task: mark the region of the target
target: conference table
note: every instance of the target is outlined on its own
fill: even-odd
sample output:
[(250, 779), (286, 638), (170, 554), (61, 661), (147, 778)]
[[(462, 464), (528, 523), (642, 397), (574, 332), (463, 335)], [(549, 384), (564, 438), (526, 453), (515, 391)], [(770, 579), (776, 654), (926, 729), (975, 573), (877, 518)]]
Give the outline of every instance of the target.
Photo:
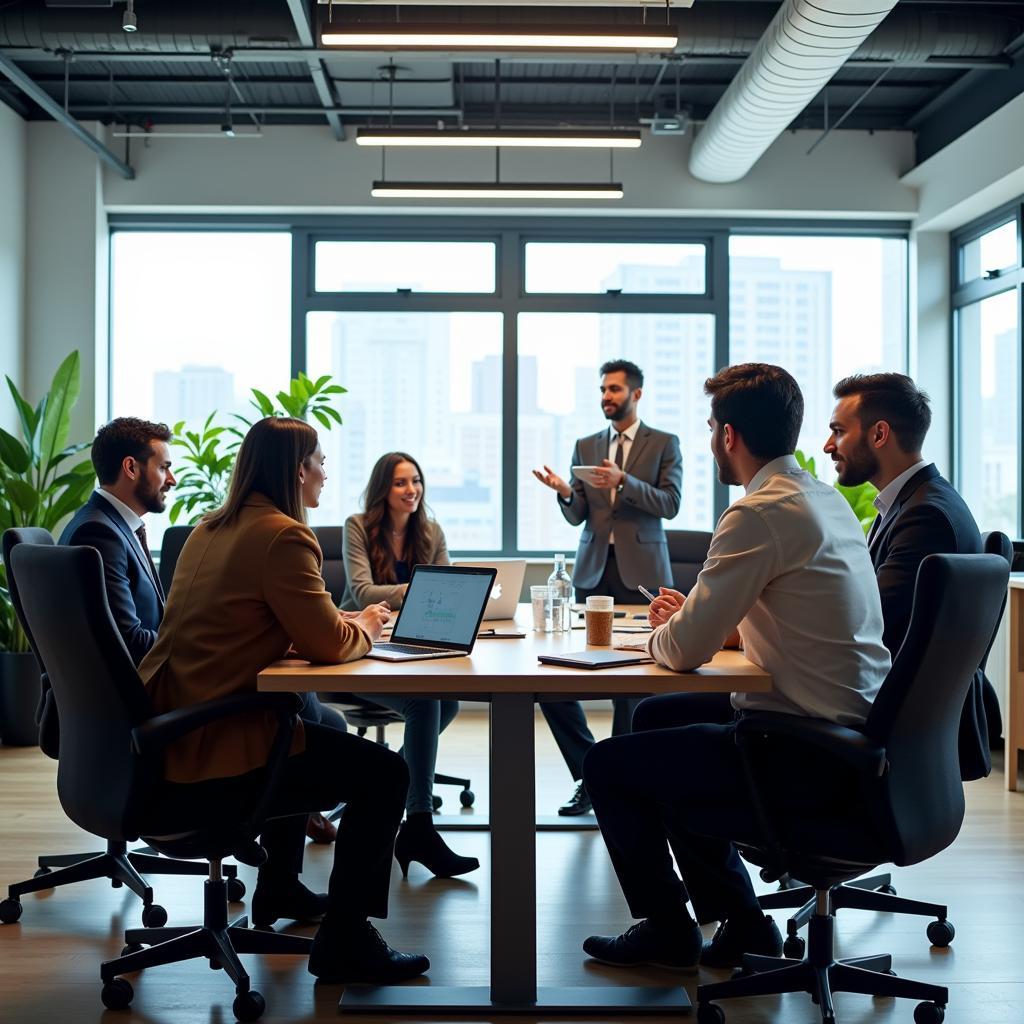
[(1006, 715), (1004, 772), (1007, 789), (1017, 791), (1018, 785), (1019, 754), (1024, 748), (1024, 573), (1010, 573), (1007, 611), (1009, 630)]
[[(539, 664), (538, 654), (579, 651), (586, 647), (583, 631), (555, 634), (533, 632), (530, 606), (520, 604), (515, 620), (485, 624), (501, 632), (519, 630), (527, 635), (523, 639), (480, 638), (469, 657), (399, 662), (366, 659), (341, 665), (316, 665), (294, 659), (277, 662), (259, 674), (258, 685), (261, 691), (339, 691), (412, 695), (484, 701), (489, 704), (491, 878), (489, 986), (398, 985), (392, 986), (347, 986), (338, 1008), (344, 1011), (401, 1015), (515, 1012), (573, 1014), (675, 1013), (690, 1006), (684, 987), (603, 986), (537, 987), (536, 940), (536, 847), (534, 742), (535, 702), (647, 695), (680, 692), (768, 692), (771, 688), (771, 677), (736, 651), (722, 651), (698, 670), (681, 674), (650, 663), (597, 671)], [(637, 640), (639, 634), (627, 634), (620, 639)]]

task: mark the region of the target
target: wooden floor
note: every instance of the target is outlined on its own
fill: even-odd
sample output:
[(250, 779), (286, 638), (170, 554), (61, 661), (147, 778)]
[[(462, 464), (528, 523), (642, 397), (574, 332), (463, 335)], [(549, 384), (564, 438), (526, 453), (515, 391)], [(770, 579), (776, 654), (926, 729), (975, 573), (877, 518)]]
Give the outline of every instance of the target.
[[(968, 816), (961, 836), (950, 850), (919, 867), (894, 872), (900, 894), (948, 902), (957, 934), (950, 950), (929, 949), (923, 919), (842, 911), (838, 937), (846, 956), (891, 951), (899, 974), (950, 986), (947, 1022), (986, 1024), (1021, 1021), (1024, 1010), (1024, 795), (1004, 791), (1000, 764), (988, 780), (967, 786)], [(138, 900), (99, 881), (25, 898), (21, 922), (0, 928), (0, 1020), (7, 1024), (92, 1024), (134, 1021), (138, 1024), (231, 1024), (233, 989), (223, 974), (196, 962), (159, 968), (131, 979), (137, 993), (130, 1014), (105, 1012), (99, 999), (98, 964), (120, 952), (123, 929), (139, 924)], [(678, 978), (666, 971), (617, 971), (589, 963), (580, 950), (581, 940), (590, 933), (619, 931), (630, 922), (598, 833), (540, 833), (538, 914), (539, 978), (540, 984), (673, 984)], [(415, 864), (407, 881), (393, 873), (391, 918), (382, 925), (383, 934), (398, 948), (428, 952), (433, 964), (428, 978), (435, 984), (481, 984), (486, 982), (488, 946), (488, 839), (485, 833), (455, 833), (448, 836), (458, 852), (479, 856), (484, 867), (461, 880), (440, 881)], [(37, 853), (93, 849), (98, 844), (62, 817), (54, 792), (55, 764), (35, 749), (0, 749), (0, 884), (32, 875)], [(315, 987), (299, 957), (249, 958), (254, 986), (267, 998), (266, 1022), (335, 1020), (339, 987)], [(440, 768), (472, 775), (479, 813), (487, 810), (487, 716), (465, 711), (443, 738)], [(803, 995), (725, 1003), (729, 1023), (817, 1021), (814, 1008)], [(538, 719), (538, 811), (549, 814), (570, 793), (571, 783), (543, 721)], [(911, 1022), (914, 1004), (840, 994), (836, 1007), (841, 1022)], [(158, 901), (168, 909), (171, 923), (196, 922), (201, 911), (201, 880), (164, 877), (154, 880)], [(307, 846), (306, 879), (313, 887), (326, 884), (332, 849)], [(592, 715), (596, 734), (608, 734), (610, 715)], [(693, 996), (698, 976), (682, 979)], [(240, 868), (251, 893), (253, 870)], [(708, 981), (725, 977), (719, 972), (702, 972)]]

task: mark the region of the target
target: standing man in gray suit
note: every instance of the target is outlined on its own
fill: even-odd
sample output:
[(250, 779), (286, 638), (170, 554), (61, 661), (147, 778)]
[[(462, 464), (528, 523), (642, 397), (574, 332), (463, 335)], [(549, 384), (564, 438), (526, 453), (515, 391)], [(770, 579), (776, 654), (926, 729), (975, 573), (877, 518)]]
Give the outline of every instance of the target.
[[(569, 484), (548, 468), (533, 471), (538, 480), (557, 492), (560, 512), (571, 525), (583, 525), (574, 567), (576, 601), (592, 595), (610, 595), (618, 603), (637, 604), (640, 583), (656, 593), (659, 586), (672, 586), (672, 576), (663, 519), (673, 519), (681, 506), (682, 460), (677, 436), (650, 428), (638, 419), (637, 405), (642, 395), (643, 373), (633, 362), (620, 359), (607, 362), (600, 368), (601, 406), (610, 427), (575, 442), (571, 465), (600, 466), (592, 485), (574, 478)], [(571, 799), (559, 808), (559, 815), (580, 815), (592, 809), (582, 778), (583, 757), (594, 743), (580, 702), (542, 703), (541, 707), (577, 787)], [(639, 700), (622, 698), (614, 700), (613, 735), (629, 732), (633, 709)]]

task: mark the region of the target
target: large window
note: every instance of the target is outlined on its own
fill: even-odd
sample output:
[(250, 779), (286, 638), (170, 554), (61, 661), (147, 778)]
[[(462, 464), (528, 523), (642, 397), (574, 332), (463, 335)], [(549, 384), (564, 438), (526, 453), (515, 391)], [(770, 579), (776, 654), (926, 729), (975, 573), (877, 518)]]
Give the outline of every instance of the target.
[(956, 434), (956, 475), (958, 488), (970, 506), (982, 530), (1000, 530), (1015, 538), (1021, 535), (1022, 517), (1021, 485), (1022, 345), (1021, 323), (1023, 274), (1021, 264), (1021, 205), (1020, 201), (958, 232), (953, 239), (954, 292), (953, 296), (957, 409)]
[[(906, 239), (888, 227), (877, 235), (769, 234), (632, 219), (353, 217), (238, 227), (212, 220), (208, 230), (161, 230), (115, 215), (112, 246), (111, 415), (132, 414), (200, 427), (208, 414), (247, 413), (250, 388), (273, 394), (301, 369), (314, 378), (327, 373), (348, 390), (336, 403), (345, 423), (321, 434), (329, 480), (312, 522), (337, 524), (358, 510), (373, 463), (386, 451), (406, 451), (420, 461), (427, 481), (427, 498), (455, 553), (538, 556), (575, 549), (580, 530), (566, 525), (551, 494), (530, 473), (545, 464), (568, 478), (574, 441), (607, 428), (599, 400), (599, 365), (612, 358), (630, 358), (646, 373), (639, 417), (650, 426), (679, 435), (683, 458), (682, 504), (669, 529), (711, 529), (728, 500), (710, 455), (703, 381), (720, 366), (743, 360), (777, 361), (794, 372), (808, 400), (803, 447), (816, 453), (825, 439), (834, 380), (856, 370), (905, 367)], [(1000, 262), (1008, 249), (1001, 235), (977, 259)], [(163, 525), (156, 520), (149, 532), (157, 546)]]

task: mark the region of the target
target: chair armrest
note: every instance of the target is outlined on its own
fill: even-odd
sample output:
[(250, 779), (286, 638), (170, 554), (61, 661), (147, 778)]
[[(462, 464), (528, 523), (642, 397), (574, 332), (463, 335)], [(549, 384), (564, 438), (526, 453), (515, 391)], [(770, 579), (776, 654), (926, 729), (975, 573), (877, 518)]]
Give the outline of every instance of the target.
[(823, 719), (773, 712), (756, 712), (744, 715), (737, 720), (735, 732), (737, 745), (745, 746), (762, 737), (792, 740), (821, 749), (845, 763), (861, 774), (870, 777), (880, 777), (885, 773), (887, 766), (886, 750), (856, 730)]
[(297, 715), (302, 705), (301, 695), (293, 693), (271, 693), (267, 692), (234, 695), (175, 710), (150, 718), (132, 730), (132, 746), (137, 753), (148, 756), (164, 748), (171, 742), (209, 723), (231, 716), (258, 711), (275, 713), (287, 716)]

